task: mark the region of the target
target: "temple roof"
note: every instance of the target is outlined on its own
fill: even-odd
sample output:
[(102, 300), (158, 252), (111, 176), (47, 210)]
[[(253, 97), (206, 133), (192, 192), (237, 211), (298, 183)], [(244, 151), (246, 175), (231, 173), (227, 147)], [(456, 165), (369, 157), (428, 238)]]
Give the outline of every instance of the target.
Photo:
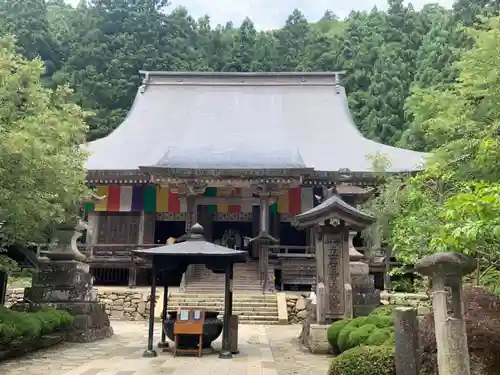
[(362, 230), (375, 222), (376, 218), (357, 209), (344, 201), (337, 195), (333, 195), (317, 206), (309, 210), (296, 215), (294, 219), (294, 224), (297, 228), (302, 229), (312, 226), (333, 218), (343, 220), (351, 228), (355, 230)]
[(136, 170), (140, 167), (159, 167), (173, 169), (256, 169), (265, 170), (313, 168), (317, 171), (335, 171), (372, 172), (372, 161), (368, 158), (381, 153), (391, 161), (389, 171), (396, 172), (419, 170), (425, 154), (380, 144), (363, 137), (355, 125), (348, 107), (345, 89), (334, 80), (335, 73), (200, 73), (142, 72), (146, 77), (125, 120), (108, 136), (90, 143), (88, 147), (90, 154), (86, 164), (87, 170)]

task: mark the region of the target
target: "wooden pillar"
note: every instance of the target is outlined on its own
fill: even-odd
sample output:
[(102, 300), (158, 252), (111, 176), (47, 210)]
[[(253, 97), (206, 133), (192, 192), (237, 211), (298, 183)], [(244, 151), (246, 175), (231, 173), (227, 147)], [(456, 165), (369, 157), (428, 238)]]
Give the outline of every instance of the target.
[(148, 334), (147, 349), (143, 352), (143, 357), (149, 358), (158, 356), (153, 347), (154, 327), (155, 314), (156, 294), (156, 283), (157, 271), (155, 265), (155, 261), (153, 257), (152, 264), (152, 277), (150, 297), (150, 306), (148, 328)]
[[(196, 195), (187, 195), (186, 198), (187, 208), (186, 212), (185, 231), (186, 233), (190, 233), (192, 226), (198, 222), (198, 206), (196, 202)], [(180, 287), (180, 292), (185, 292), (188, 283), (190, 279), (194, 272), (194, 267), (197, 265), (189, 264), (187, 268), (182, 277)]]
[[(253, 206), (252, 207), (252, 237), (257, 237), (260, 227), (260, 207), (255, 205)], [(259, 246), (257, 242), (252, 242), (251, 245), (251, 257), (255, 259), (259, 257)]]
[(93, 251), (94, 245), (98, 243), (99, 220), (100, 217), (99, 212), (88, 212), (87, 223), (89, 228), (86, 233), (86, 242), (85, 240), (87, 250), (89, 254), (89, 259), (93, 259)]
[(163, 281), (163, 305), (161, 317), (161, 339), (158, 344), (158, 348), (164, 349), (169, 347), (169, 343), (166, 341), (165, 322), (167, 320), (168, 300), (169, 293), (168, 286), (169, 276), (168, 271), (164, 270), (162, 277)]
[(219, 355), (219, 358), (224, 359), (228, 359), (232, 358), (232, 356), (229, 339), (229, 321), (232, 314), (232, 304), (233, 296), (232, 298), (233, 280), (233, 264), (231, 263), (226, 267), (225, 274), (225, 292), (224, 309), (223, 326), (222, 349)]
[(187, 208), (185, 226), (186, 233), (188, 233), (193, 225), (196, 224), (198, 219), (197, 210), (196, 196), (192, 195), (187, 195), (186, 199), (187, 203)]
[[(139, 246), (143, 245), (144, 243), (145, 220), (145, 214), (144, 210), (141, 210), (140, 215), (138, 230), (137, 242)], [(129, 269), (128, 285), (130, 288), (134, 288), (137, 284), (137, 265), (133, 264)]]

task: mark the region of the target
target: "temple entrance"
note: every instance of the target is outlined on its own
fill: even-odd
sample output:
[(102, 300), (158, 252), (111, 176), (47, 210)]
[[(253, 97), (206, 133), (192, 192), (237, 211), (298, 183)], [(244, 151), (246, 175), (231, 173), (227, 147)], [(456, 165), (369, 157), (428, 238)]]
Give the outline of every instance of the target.
[(154, 244), (166, 244), (169, 237), (177, 238), (185, 234), (185, 221), (156, 221), (155, 223)]
[(236, 249), (244, 249), (245, 245), (245, 237), (252, 237), (252, 222), (232, 221), (213, 221), (212, 234), (213, 242), (219, 245), (228, 247)]
[(282, 246), (307, 246), (307, 231), (303, 231), (298, 230), (294, 227), (288, 222), (281, 222), (280, 225), (280, 234), (279, 232), (280, 244)]

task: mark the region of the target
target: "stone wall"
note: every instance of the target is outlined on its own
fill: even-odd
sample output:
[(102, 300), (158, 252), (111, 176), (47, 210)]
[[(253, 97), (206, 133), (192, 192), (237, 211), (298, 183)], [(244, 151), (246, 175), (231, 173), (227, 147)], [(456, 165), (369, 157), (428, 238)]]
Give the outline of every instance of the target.
[[(380, 292), (381, 305), (408, 306), (417, 307), (419, 315), (424, 315), (430, 312), (431, 306), (431, 302), (427, 294), (411, 293), (396, 293)], [(288, 318), (290, 323), (299, 323), (307, 317), (307, 298), (310, 293), (305, 293), (301, 294), (287, 294), (286, 297), (288, 313)]]
[[(148, 289), (133, 289), (123, 288), (99, 288), (98, 292), (99, 300), (105, 304), (107, 312), (111, 319), (130, 320), (143, 320), (148, 318), (149, 314), (149, 296), (150, 294)], [(408, 293), (393, 293), (381, 292), (381, 302), (383, 305), (406, 306), (417, 307), (419, 315), (423, 315), (430, 312), (431, 302), (428, 295), (424, 294)], [(299, 323), (307, 317), (307, 298), (310, 293), (287, 293), (286, 298), (288, 317), (289, 323)], [(6, 306), (9, 306), (23, 298), (23, 289), (12, 289), (7, 291), (6, 302)]]
[[(105, 288), (98, 290), (99, 301), (105, 304), (107, 314), (109, 315), (110, 319), (121, 320), (144, 320), (149, 318), (149, 291), (133, 290), (126, 288)], [(7, 307), (18, 301), (22, 300), (24, 289), (12, 289), (7, 291), (6, 302)]]
[(416, 307), (419, 315), (424, 315), (431, 312), (431, 307), (432, 303), (430, 299), (429, 295), (422, 293), (401, 293), (395, 292), (391, 293), (383, 291), (380, 295), (382, 305), (407, 306)]
[(307, 298), (310, 293), (305, 293), (301, 294), (287, 294), (286, 296), (288, 316), (289, 323), (298, 323), (305, 319), (308, 315), (307, 308), (308, 303)]

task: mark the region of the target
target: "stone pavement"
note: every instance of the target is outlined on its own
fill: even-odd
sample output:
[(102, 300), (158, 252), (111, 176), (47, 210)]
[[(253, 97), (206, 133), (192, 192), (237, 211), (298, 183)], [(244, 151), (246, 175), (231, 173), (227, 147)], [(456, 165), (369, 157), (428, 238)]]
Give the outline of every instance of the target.
[[(230, 360), (219, 359), (216, 354), (201, 357), (183, 356), (173, 357), (171, 353), (163, 353), (158, 350), (158, 357), (150, 359), (140, 357), (147, 343), (147, 324), (143, 322), (116, 322), (111, 322), (116, 333), (112, 338), (94, 343), (80, 344), (66, 343), (56, 347), (34, 353), (19, 359), (0, 363), (0, 374), (5, 375), (234, 375), (326, 375), (330, 360), (328, 356), (313, 355), (299, 347), (297, 338), (300, 331), (300, 325), (278, 326), (240, 325), (239, 338), (239, 346), (240, 354), (235, 356)], [(160, 338), (160, 332), (157, 324), (155, 343)], [(214, 344), (215, 349), (220, 348), (220, 338)]]

